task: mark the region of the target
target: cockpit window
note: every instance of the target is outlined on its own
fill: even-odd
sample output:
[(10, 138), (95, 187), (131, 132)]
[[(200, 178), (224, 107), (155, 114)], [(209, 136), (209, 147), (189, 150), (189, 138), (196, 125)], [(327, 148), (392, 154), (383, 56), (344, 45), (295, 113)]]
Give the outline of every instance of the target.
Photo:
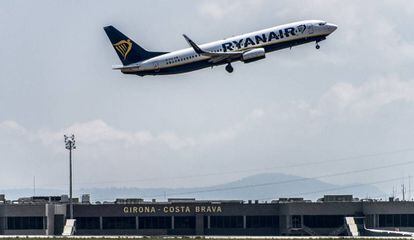
[(319, 23), (319, 26), (323, 26), (327, 24), (327, 22), (323, 22)]

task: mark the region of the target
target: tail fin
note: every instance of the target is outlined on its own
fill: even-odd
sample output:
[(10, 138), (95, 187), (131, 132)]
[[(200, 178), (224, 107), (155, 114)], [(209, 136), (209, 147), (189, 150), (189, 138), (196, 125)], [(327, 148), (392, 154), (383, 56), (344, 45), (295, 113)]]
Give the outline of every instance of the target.
[(150, 52), (141, 47), (133, 41), (119, 31), (113, 26), (103, 27), (106, 33), (118, 55), (123, 65), (129, 65), (141, 61), (161, 55), (167, 53), (163, 52)]

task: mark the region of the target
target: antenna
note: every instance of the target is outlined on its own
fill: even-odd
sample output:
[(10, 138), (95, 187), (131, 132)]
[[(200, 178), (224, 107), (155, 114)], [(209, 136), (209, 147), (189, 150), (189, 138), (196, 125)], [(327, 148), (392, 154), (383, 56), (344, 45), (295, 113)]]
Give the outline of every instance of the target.
[(408, 183), (409, 187), (408, 185), (409, 194), (408, 198), (410, 198), (407, 200), (411, 201), (411, 177), (409, 174), (408, 179)]
[(36, 196), (36, 178), (37, 177), (33, 176), (33, 196)]
[(405, 201), (405, 187), (404, 183), (400, 186), (402, 187), (402, 191), (403, 201)]
[(392, 197), (395, 198), (395, 187), (393, 184), (392, 191)]

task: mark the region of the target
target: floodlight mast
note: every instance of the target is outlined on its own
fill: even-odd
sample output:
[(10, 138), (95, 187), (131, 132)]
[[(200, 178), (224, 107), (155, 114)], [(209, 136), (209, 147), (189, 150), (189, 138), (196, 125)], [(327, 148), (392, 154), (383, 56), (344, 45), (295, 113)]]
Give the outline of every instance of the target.
[(74, 134), (70, 135), (71, 136), (64, 135), (65, 145), (65, 147), (68, 151), (69, 149), (69, 197), (70, 215), (70, 219), (73, 219), (73, 208), (72, 189), (72, 150), (76, 149), (75, 141), (75, 137)]

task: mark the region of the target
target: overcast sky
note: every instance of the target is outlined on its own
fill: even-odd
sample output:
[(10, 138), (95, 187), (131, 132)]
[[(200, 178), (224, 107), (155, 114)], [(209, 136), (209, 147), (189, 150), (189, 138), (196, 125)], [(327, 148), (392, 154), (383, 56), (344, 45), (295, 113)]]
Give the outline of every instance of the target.
[[(406, 162), (414, 159), (414, 32), (413, 28), (414, 4), (411, 0), (333, 1), (264, 1), (191, 0), (175, 1), (32, 1), (2, 0), (0, 6), (0, 189), (31, 187), (34, 175), (38, 187), (66, 189), (68, 161), (63, 141), (63, 133), (76, 133), (78, 147), (74, 152), (76, 188), (116, 186), (143, 187), (183, 187), (218, 184), (261, 172), (281, 172), (307, 177)], [(249, 64), (235, 63), (235, 73), (228, 75), (223, 66), (180, 75), (148, 77), (127, 76), (111, 69), (112, 65), (120, 63), (102, 28), (111, 23), (146, 49), (154, 51), (171, 51), (188, 47), (181, 34), (186, 33), (196, 42), (203, 43), (282, 24), (307, 19), (320, 19), (337, 24), (340, 28), (316, 49), (313, 43), (269, 54), (265, 60)], [(414, 170), (414, 163), (322, 180), (338, 184), (361, 182), (368, 183), (410, 175)], [(385, 192), (392, 192), (392, 185), (399, 187), (401, 180), (376, 185)], [(356, 157), (376, 153), (375, 157)], [(204, 174), (208, 176), (180, 178)], [(346, 161), (336, 161), (342, 158), (350, 158)]]

